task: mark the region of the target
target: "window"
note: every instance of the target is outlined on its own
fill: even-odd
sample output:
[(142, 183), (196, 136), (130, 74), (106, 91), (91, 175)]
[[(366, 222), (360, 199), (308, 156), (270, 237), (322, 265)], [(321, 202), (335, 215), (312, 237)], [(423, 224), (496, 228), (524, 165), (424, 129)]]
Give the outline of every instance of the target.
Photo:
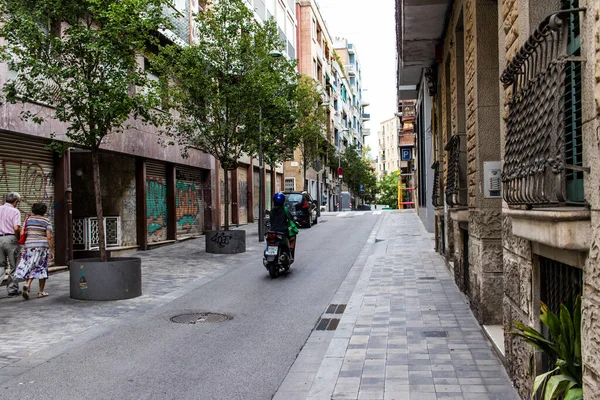
[(350, 54), (349, 56), (349, 60), (350, 64), (355, 64), (355, 56), (354, 54)]
[[(565, 109), (565, 158), (566, 164), (580, 167), (583, 165), (582, 130), (581, 66), (581, 62), (571, 61), (567, 64), (564, 101)], [(568, 201), (577, 202), (584, 202), (583, 175), (583, 171), (567, 170), (566, 176), (567, 194)], [(581, 56), (580, 39), (580, 20), (579, 13), (572, 13), (569, 20), (567, 47), (569, 56), (573, 56), (577, 57)], [(562, 7), (567, 9), (579, 7), (579, 0), (562, 0)]]
[(313, 17), (312, 22), (311, 28), (312, 36), (313, 40), (316, 41), (317, 39), (317, 26), (316, 21)]
[(284, 185), (284, 191), (295, 191), (295, 178), (285, 178)]
[(313, 59), (313, 78), (316, 79), (317, 79), (318, 76), (317, 63), (315, 59)]
[(282, 32), (285, 32), (285, 27), (286, 17), (285, 10), (281, 3), (277, 0), (277, 9), (276, 18), (277, 24), (279, 28)]

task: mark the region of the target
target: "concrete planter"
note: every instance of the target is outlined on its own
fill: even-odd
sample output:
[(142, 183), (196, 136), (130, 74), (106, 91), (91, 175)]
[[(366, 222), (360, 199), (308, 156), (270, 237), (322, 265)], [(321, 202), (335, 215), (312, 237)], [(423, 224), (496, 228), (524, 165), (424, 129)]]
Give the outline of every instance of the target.
[(206, 252), (216, 254), (237, 254), (246, 252), (246, 231), (242, 230), (231, 230), (227, 231), (221, 230), (211, 231), (206, 232)]
[(102, 301), (128, 299), (141, 296), (142, 292), (141, 258), (124, 258), (109, 258), (107, 262), (103, 262), (98, 258), (78, 259), (70, 262), (70, 297), (74, 299)]

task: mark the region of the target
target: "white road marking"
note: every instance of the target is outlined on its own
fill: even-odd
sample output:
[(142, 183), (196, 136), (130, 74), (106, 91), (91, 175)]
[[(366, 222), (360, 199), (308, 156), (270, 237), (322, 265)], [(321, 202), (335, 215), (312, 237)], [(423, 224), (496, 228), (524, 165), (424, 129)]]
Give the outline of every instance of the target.
[(381, 210), (377, 211), (375, 211), (374, 210), (373, 215), (379, 215), (383, 213), (383, 211)]

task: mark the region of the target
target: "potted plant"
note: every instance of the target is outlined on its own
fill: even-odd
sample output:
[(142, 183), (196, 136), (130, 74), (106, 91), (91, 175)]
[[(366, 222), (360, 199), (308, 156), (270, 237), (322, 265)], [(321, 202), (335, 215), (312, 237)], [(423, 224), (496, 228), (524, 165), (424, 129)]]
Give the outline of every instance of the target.
[(0, 35), (6, 42), (1, 54), (18, 76), (5, 84), (4, 89), (8, 103), (25, 102), (39, 105), (39, 112), (31, 112), (31, 107), (22, 112), (22, 118), (41, 124), (49, 120), (58, 120), (65, 128), (60, 134), (62, 142), (54, 141), (51, 146), (60, 153), (70, 146), (77, 146), (90, 151), (98, 228), (100, 258), (71, 261), (71, 297), (80, 299), (105, 300), (135, 297), (141, 295), (141, 262), (138, 258), (108, 259), (106, 251), (99, 162), (99, 153), (106, 136), (126, 131), (132, 118), (158, 127), (165, 122), (165, 114), (154, 109), (160, 100), (154, 85), (139, 64), (140, 57), (150, 45), (159, 46), (157, 31), (169, 24), (162, 11), (170, 0), (63, 0), (59, 1), (27, 0), (14, 1), (0, 0)]
[(545, 399), (561, 398), (565, 400), (576, 400), (583, 399), (583, 391), (582, 386), (583, 380), (581, 350), (581, 298), (579, 295), (574, 302), (570, 300), (566, 305), (561, 303), (559, 315), (555, 314), (542, 302), (540, 319), (543, 325), (548, 329), (549, 337), (545, 336), (533, 328), (518, 322), (513, 324), (515, 330), (512, 334), (520, 337), (535, 349), (544, 353), (554, 365), (554, 368), (547, 372), (537, 375), (534, 381), (532, 397), (534, 397), (539, 393)]

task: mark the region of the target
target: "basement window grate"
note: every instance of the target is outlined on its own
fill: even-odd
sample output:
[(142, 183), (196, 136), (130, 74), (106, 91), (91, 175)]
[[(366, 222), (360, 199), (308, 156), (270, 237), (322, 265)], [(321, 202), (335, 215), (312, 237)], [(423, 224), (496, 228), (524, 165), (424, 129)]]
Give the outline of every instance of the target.
[(422, 334), (424, 337), (429, 338), (443, 338), (448, 337), (448, 332), (446, 331), (423, 331)]
[(340, 320), (341, 319), (335, 318), (321, 318), (317, 324), (315, 330), (322, 331), (332, 331), (336, 330), (339, 324)]
[(347, 305), (345, 304), (333, 304), (329, 305), (326, 311), (326, 314), (343, 314), (345, 310)]
[(416, 279), (421, 280), (434, 280), (438, 279), (435, 277), (427, 276), (425, 277), (419, 277)]

